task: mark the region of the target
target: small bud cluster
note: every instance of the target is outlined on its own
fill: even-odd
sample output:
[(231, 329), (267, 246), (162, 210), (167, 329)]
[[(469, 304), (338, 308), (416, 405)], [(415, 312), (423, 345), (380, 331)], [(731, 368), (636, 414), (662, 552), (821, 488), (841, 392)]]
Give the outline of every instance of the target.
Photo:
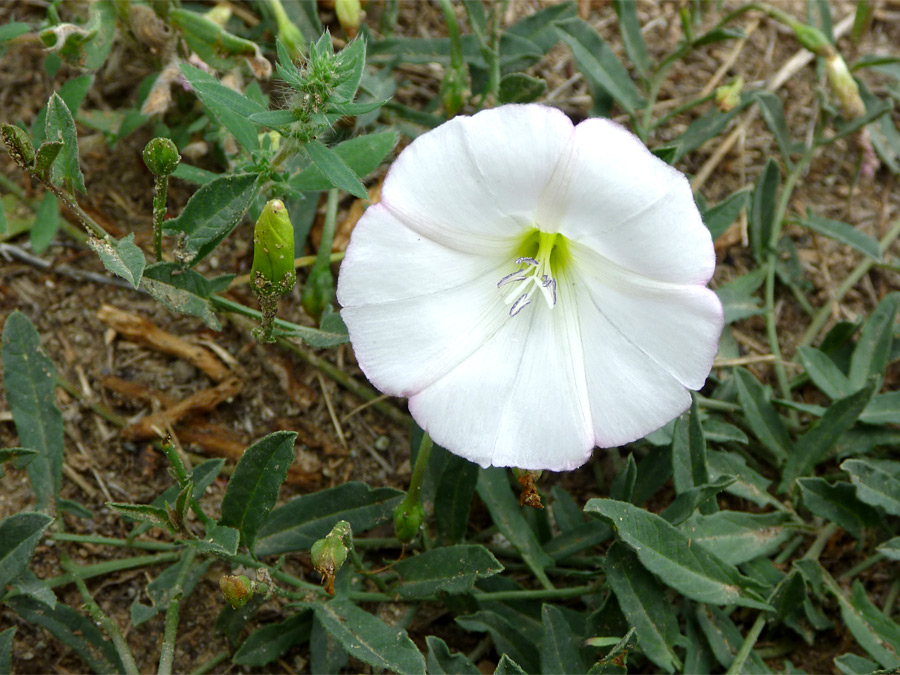
[(314, 568), (322, 575), (327, 593), (334, 596), (334, 583), (336, 575), (346, 560), (352, 543), (352, 533), (350, 523), (342, 520), (335, 524), (331, 532), (325, 537), (315, 542), (311, 548), (311, 558)]

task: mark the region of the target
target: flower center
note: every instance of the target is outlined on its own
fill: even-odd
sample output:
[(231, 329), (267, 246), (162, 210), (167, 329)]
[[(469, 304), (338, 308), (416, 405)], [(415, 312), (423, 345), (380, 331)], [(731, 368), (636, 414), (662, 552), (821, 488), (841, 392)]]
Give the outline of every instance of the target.
[(533, 255), (521, 255), (514, 260), (517, 270), (503, 277), (497, 284), (498, 288), (510, 287), (504, 298), (504, 303), (510, 305), (509, 316), (514, 317), (531, 302), (536, 293), (540, 293), (551, 310), (557, 303), (557, 281), (554, 275), (552, 263), (556, 262), (565, 239), (556, 233), (547, 233), (535, 230), (526, 237), (520, 250)]

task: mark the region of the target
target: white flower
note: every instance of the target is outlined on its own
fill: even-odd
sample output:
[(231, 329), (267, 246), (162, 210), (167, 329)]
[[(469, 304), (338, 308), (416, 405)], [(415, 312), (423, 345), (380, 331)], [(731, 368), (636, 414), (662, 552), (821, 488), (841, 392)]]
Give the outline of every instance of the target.
[(338, 297), (359, 364), (372, 383), (387, 394), (408, 397), (411, 416), (443, 447), (478, 464), (568, 471), (586, 462), (594, 446), (611, 447), (633, 441), (662, 426), (690, 406), (690, 389), (700, 389), (710, 371), (723, 323), (722, 304), (705, 285), (714, 271), (714, 249), (683, 175), (654, 156), (628, 131), (607, 119), (589, 119), (575, 126), (561, 111), (540, 105), (510, 105), (451, 120), (414, 141), (397, 159), (384, 182), (381, 202), (369, 208), (355, 229), (339, 274)]

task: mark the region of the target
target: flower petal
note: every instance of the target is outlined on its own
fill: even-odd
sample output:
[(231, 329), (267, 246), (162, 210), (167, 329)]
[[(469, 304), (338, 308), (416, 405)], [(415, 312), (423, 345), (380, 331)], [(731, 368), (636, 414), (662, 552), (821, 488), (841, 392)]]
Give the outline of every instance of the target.
[[(342, 307), (382, 303), (428, 295), (468, 283), (490, 272), (494, 281), (486, 286), (493, 286), (503, 275), (496, 258), (460, 252), (437, 243), (409, 229), (381, 203), (368, 208), (356, 227), (341, 266), (337, 289), (337, 298)], [(508, 259), (514, 255), (515, 244), (511, 243), (504, 257)]]
[(655, 156), (631, 133), (610, 120), (594, 118), (579, 123), (572, 138), (572, 152), (568, 165), (556, 172), (553, 186), (545, 194), (546, 203), (541, 204), (542, 228), (560, 232), (568, 238), (587, 246), (624, 268), (651, 278), (676, 283), (705, 284), (714, 271), (715, 257), (711, 237), (699, 214), (688, 182), (684, 175)]
[(471, 117), (457, 117), (418, 138), (402, 152), (390, 170), (383, 186), (382, 200), (395, 215), (421, 235), (461, 251), (484, 252), (533, 226), (537, 202), (561, 156), (567, 152), (573, 129), (571, 121), (560, 110), (538, 105), (515, 106), (482, 111)]
[(482, 466), (514, 466), (525, 469), (571, 470), (588, 460), (594, 446), (577, 320), (571, 312), (567, 318), (538, 301), (511, 319), (479, 350), (428, 388), (409, 399), (412, 416), (440, 445)]
[(590, 412), (596, 443), (601, 447), (615, 447), (636, 440), (657, 429), (688, 408), (692, 399), (686, 388), (627, 338), (607, 319), (583, 287), (567, 287), (562, 302), (573, 302), (577, 305), (584, 350), (584, 364), (590, 403)]
[(584, 286), (595, 306), (620, 334), (686, 387), (696, 390), (703, 387), (718, 349), (718, 342), (724, 322), (722, 305), (715, 293), (704, 286), (664, 283), (643, 277), (618, 267), (583, 246), (571, 246), (573, 259)]

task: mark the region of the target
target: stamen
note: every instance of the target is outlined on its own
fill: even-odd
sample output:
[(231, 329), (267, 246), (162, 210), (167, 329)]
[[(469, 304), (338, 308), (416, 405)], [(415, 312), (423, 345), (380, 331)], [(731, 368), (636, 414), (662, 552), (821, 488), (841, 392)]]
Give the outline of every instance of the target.
[(530, 303), (535, 293), (539, 291), (550, 309), (556, 306), (557, 298), (557, 282), (553, 277), (550, 261), (554, 241), (557, 235), (548, 235), (546, 240), (542, 238), (536, 257), (524, 256), (517, 257), (514, 262), (519, 268), (500, 279), (497, 284), (498, 288), (508, 285), (512, 286), (503, 299), (505, 304), (510, 305), (509, 316), (515, 316)]
[(511, 307), (509, 312), (509, 316), (512, 317), (519, 313), (524, 307), (528, 305), (531, 301), (528, 292), (519, 297)]
[(515, 281), (524, 281), (526, 277), (518, 275), (523, 275), (523, 270), (520, 269), (515, 271), (504, 277), (497, 283), (497, 287), (499, 288), (506, 284), (511, 283)]
[(520, 265), (527, 263), (536, 267), (539, 266), (539, 262), (536, 259), (528, 257), (520, 257), (516, 259), (515, 264)]

